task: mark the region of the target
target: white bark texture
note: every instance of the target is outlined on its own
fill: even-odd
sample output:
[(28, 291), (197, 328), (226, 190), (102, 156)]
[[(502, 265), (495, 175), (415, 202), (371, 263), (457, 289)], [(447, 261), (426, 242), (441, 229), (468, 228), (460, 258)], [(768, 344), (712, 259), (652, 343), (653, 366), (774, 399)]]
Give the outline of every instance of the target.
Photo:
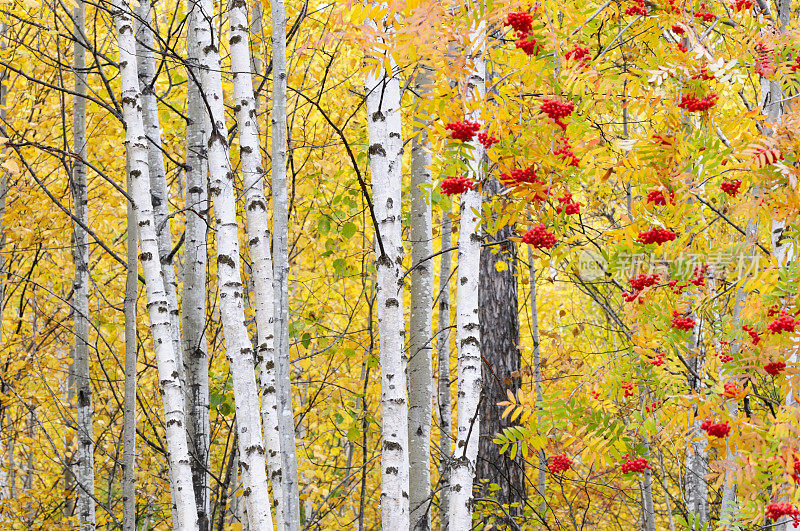
[[(412, 142), (411, 157), (411, 205), (410, 228), (411, 251), (409, 349), (410, 356), (408, 364), (409, 390), (409, 459), (410, 463), (409, 498), (411, 529), (421, 531), (430, 530), (431, 481), (430, 448), (433, 397), (432, 344), (433, 269), (430, 257), (433, 253), (430, 194), (431, 174), (431, 155), (426, 126), (416, 126)], [(417, 91), (420, 98), (425, 99), (430, 78), (428, 68), (422, 67), (416, 81)]]
[[(441, 488), (439, 508), (440, 516), (440, 526), (442, 531), (447, 531), (449, 527), (448, 521), (450, 501), (449, 474), (450, 466), (449, 460), (452, 453), (452, 439), (451, 420), (452, 416), (450, 382), (450, 292), (451, 254), (448, 250), (441, 255), (440, 265), (438, 298), (437, 354), (438, 360), (438, 402), (439, 416), (440, 454), (441, 458), (439, 471)], [(451, 213), (443, 210), (441, 232), (441, 250), (449, 249), (451, 245), (452, 227)]]
[[(703, 529), (709, 518), (707, 473), (708, 475), (708, 440), (700, 427), (704, 419), (693, 418), (695, 413), (689, 412), (690, 422), (688, 427), (685, 469), (685, 499), (687, 510), (693, 519), (690, 529)], [(701, 355), (699, 351), (702, 343), (700, 334), (702, 321), (693, 311), (690, 316), (698, 322), (693, 329), (686, 348), (690, 354), (689, 363), (694, 373), (699, 375), (702, 371)], [(688, 384), (690, 393), (701, 392), (701, 382), (690, 374)]]
[[(125, 323), (125, 352), (124, 371), (125, 377), (123, 415), (123, 478), (122, 483), (123, 531), (136, 531), (135, 465), (137, 369), (137, 343), (136, 310), (138, 287), (138, 245), (136, 237), (136, 219), (133, 205), (128, 201), (127, 210), (127, 264), (125, 294), (123, 308)], [(127, 189), (130, 194), (130, 171), (128, 167), (127, 172)]]
[[(478, 295), (481, 241), (479, 229), (479, 219), (482, 201), (481, 193), (477, 188), (462, 194), (460, 226), (458, 245), (458, 276), (456, 298), (456, 343), (458, 350), (457, 433), (455, 450), (452, 461), (450, 514), (449, 523), (451, 531), (467, 531), (472, 529), (473, 484), (478, 450), (480, 423), (478, 408), (482, 388), (480, 337), (480, 326), (478, 312)], [(470, 31), (471, 52), (473, 64), (469, 82), (468, 93), (473, 94), (476, 90), (482, 101), (485, 96), (485, 65), (483, 57), (486, 24), (482, 21)], [(481, 183), (484, 176), (483, 160), (485, 151), (479, 142), (473, 140), (469, 158), (469, 177)], [(469, 118), (480, 123), (480, 111), (474, 111)]]
[(178, 360), (174, 347), (168, 300), (165, 290), (163, 272), (159, 260), (159, 251), (154, 216), (150, 193), (150, 182), (148, 162), (148, 147), (139, 99), (140, 92), (137, 74), (137, 55), (130, 8), (126, 0), (114, 0), (113, 13), (119, 51), (120, 78), (122, 90), (121, 102), (126, 130), (126, 147), (129, 158), (131, 191), (139, 231), (140, 249), (140, 259), (147, 288), (147, 304), (161, 387), (165, 421), (167, 453), (173, 489), (172, 494), (173, 510), (184, 529), (197, 529), (197, 516), (192, 485), (191, 467), (186, 428), (184, 393), (179, 376), (180, 372)]
[(256, 314), (257, 346), (256, 351), (260, 369), (261, 401), (261, 413), (267, 452), (267, 463), (273, 494), (278, 529), (284, 529), (282, 494), (282, 474), (280, 441), (278, 427), (278, 407), (275, 382), (275, 354), (273, 320), (275, 309), (273, 278), (273, 267), (270, 246), (271, 239), (267, 203), (264, 191), (264, 173), (257, 125), (256, 106), (251, 69), (250, 39), (245, 0), (232, 0), (229, 4), (230, 40), (235, 108), (239, 133), (240, 155), (245, 202), (247, 232), (252, 268), (253, 291)]
[(288, 142), (287, 121), (287, 78), (286, 33), (287, 19), (283, 0), (271, 0), (272, 34), (272, 72), (273, 82), (272, 105), (272, 152), (273, 242), (275, 309), (274, 317), (276, 342), (275, 347), (276, 383), (278, 410), (278, 421), (281, 456), (282, 511), (285, 531), (300, 531), (299, 481), (295, 440), (295, 426), (292, 405), (289, 330), (289, 220), (286, 171)]
[[(186, 369), (188, 431), (191, 445), (193, 480), (200, 530), (205, 531), (210, 528), (210, 449), (208, 351), (206, 332), (207, 291), (206, 286), (207, 265), (208, 221), (209, 208), (207, 194), (206, 127), (208, 123), (197, 77), (200, 73), (197, 64), (199, 54), (194, 40), (187, 43), (188, 55), (188, 77), (187, 100), (188, 118), (186, 137), (186, 218), (182, 296), (182, 313), (184, 358)], [(188, 17), (189, 33), (193, 32), (198, 20), (198, 6), (192, 5)]]
[(210, 195), (213, 201), (216, 231), (217, 269), (220, 298), (220, 311), (227, 356), (229, 360), (235, 403), (239, 456), (242, 473), (243, 491), (250, 529), (254, 531), (272, 531), (273, 525), (270, 508), (264, 445), (261, 428), (258, 390), (255, 374), (255, 358), (245, 322), (237, 220), (233, 173), (228, 155), (228, 145), (217, 35), (213, 35), (213, 3), (209, 0), (201, 0), (199, 4), (201, 17), (188, 39), (195, 39), (199, 52), (201, 86), (211, 123), (208, 133), (208, 164), (210, 179)]
[(141, 0), (135, 10), (138, 71), (141, 94), (141, 105), (146, 137), (148, 141), (148, 164), (150, 169), (151, 195), (159, 248), (159, 259), (163, 270), (173, 336), (174, 348), (178, 358), (179, 379), (184, 383), (185, 373), (182, 348), (180, 342), (180, 328), (177, 298), (177, 285), (174, 267), (170, 255), (172, 250), (171, 231), (171, 219), (169, 215), (169, 193), (162, 149), (162, 142), (157, 100), (155, 92), (156, 74), (154, 48), (153, 24), (150, 0)]
[(373, 203), (379, 232), (376, 236), (378, 329), (380, 349), (382, 397), (381, 503), (383, 528), (387, 530), (409, 530), (409, 471), (406, 357), (404, 345), (403, 293), (401, 275), (403, 251), (401, 236), (402, 162), (403, 145), (401, 130), (401, 97), (398, 77), (381, 69), (371, 71), (366, 78), (366, 97), (369, 155)]
[[(75, 276), (73, 285), (74, 345), (73, 371), (76, 391), (76, 422), (78, 447), (77, 462), (75, 466), (78, 526), (83, 531), (95, 529), (94, 480), (93, 406), (88, 349), (89, 317), (89, 256), (88, 233), (77, 223), (73, 223)], [(71, 183), (75, 217), (84, 227), (88, 225), (87, 169), (85, 163), (87, 155), (86, 104), (86, 73), (85, 48), (80, 44), (85, 26), (85, 2), (79, 0), (73, 12), (74, 31), (78, 39), (75, 44), (73, 61), (75, 92), (73, 108), (73, 152), (77, 154), (74, 159)]]

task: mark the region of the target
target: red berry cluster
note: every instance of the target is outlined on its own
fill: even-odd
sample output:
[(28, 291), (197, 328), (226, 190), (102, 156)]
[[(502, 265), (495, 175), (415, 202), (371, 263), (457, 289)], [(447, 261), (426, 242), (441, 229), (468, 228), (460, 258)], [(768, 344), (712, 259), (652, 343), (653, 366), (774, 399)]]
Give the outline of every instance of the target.
[(800, 483), (800, 458), (797, 453), (798, 449), (796, 448), (794, 449), (795, 453), (793, 455), (793, 472), (791, 475), (792, 479), (797, 483)]
[(536, 225), (531, 229), (522, 237), (521, 241), (538, 249), (544, 248), (549, 249), (553, 247), (556, 243), (556, 238), (554, 234), (548, 231), (544, 225)]
[(578, 45), (580, 44), (575, 44), (572, 49), (565, 53), (565, 58), (568, 60), (573, 60), (585, 65), (588, 60), (590, 53), (589, 48)]
[(692, 79), (712, 80), (716, 78), (715, 77), (714, 74), (708, 71), (705, 67), (701, 67), (700, 72), (697, 74), (692, 75)]
[(711, 419), (707, 419), (700, 426), (702, 430), (706, 431), (709, 435), (714, 437), (721, 438), (727, 437), (730, 433), (731, 429), (727, 421), (723, 423), (714, 423)]
[(764, 370), (769, 374), (773, 376), (777, 376), (786, 368), (786, 364), (783, 362), (770, 362), (764, 366)]
[[(794, 57), (794, 64), (791, 65), (790, 68), (791, 71), (795, 72), (800, 69), (800, 54)], [(794, 50), (795, 52), (798, 50)]]
[(543, 48), (536, 38), (529, 34), (518, 32), (517, 35), (518, 40), (514, 43), (516, 48), (520, 49), (528, 55), (536, 55), (541, 52)]
[(769, 307), (767, 311), (767, 315), (768, 317), (772, 317), (781, 313), (781, 311), (780, 306), (776, 303)]
[(681, 100), (678, 106), (690, 112), (702, 112), (706, 111), (715, 105), (719, 97), (716, 93), (712, 93), (703, 98), (699, 98), (695, 95), (685, 94), (681, 96)]
[(720, 189), (731, 197), (735, 197), (739, 193), (742, 181), (738, 179), (731, 179), (729, 180), (723, 180), (720, 185)]
[(644, 0), (633, 0), (634, 4), (630, 6), (623, 12), (627, 15), (632, 16), (640, 15), (645, 16), (647, 15), (647, 11), (645, 8), (645, 4)]
[(717, 352), (718, 359), (719, 359), (721, 363), (726, 363), (733, 360), (733, 357), (731, 356), (727, 353), (723, 351), (718, 351), (720, 352)]
[(560, 206), (556, 209), (559, 214), (563, 210), (567, 215), (580, 214), (580, 203), (573, 201), (571, 193), (565, 192), (564, 196), (557, 200), (564, 206)]
[(566, 471), (570, 468), (572, 464), (572, 460), (568, 458), (565, 454), (558, 454), (551, 457), (551, 461), (548, 465), (548, 468), (551, 473), (555, 474)]
[(621, 464), (621, 470), (623, 474), (637, 473), (641, 473), (646, 469), (650, 469), (647, 459), (643, 458), (632, 459), (626, 454), (622, 456), (622, 460), (626, 460)]
[(696, 286), (705, 286), (705, 275), (707, 272), (709, 267), (707, 264), (702, 266), (696, 266), (693, 271), (693, 277), (690, 281), (690, 283)]
[[(667, 204), (667, 200), (662, 190), (651, 190), (647, 195), (647, 202), (652, 203), (658, 206), (664, 206)], [(674, 200), (675, 193), (670, 191), (670, 201)]]
[(759, 333), (754, 330), (751, 325), (742, 325), (742, 329), (748, 333), (751, 339), (751, 343), (755, 346), (760, 342), (760, 338)]
[(528, 34), (532, 31), (533, 15), (527, 12), (515, 12), (513, 13), (509, 13), (506, 18), (505, 25), (510, 26), (517, 32)]
[(682, 43), (678, 43), (677, 46), (677, 47), (681, 52), (686, 53), (688, 52), (688, 48), (684, 45)]
[(475, 122), (465, 120), (461, 122), (448, 123), (444, 129), (451, 131), (451, 138), (465, 142), (473, 139), (480, 128), (480, 124)]
[(650, 361), (651, 365), (656, 366), (663, 366), (665, 362), (664, 357), (665, 359), (666, 353), (664, 352), (656, 352), (653, 357)]
[(478, 133), (478, 140), (487, 150), (491, 148), (494, 144), (499, 142), (499, 139), (488, 133)]
[(735, 11), (740, 12), (744, 10), (749, 10), (753, 8), (755, 4), (754, 0), (736, 0), (731, 4), (731, 8)]
[(707, 10), (706, 4), (704, 2), (700, 4), (700, 11), (695, 12), (694, 16), (702, 20), (707, 23), (713, 22), (716, 18), (716, 15)]
[(797, 528), (800, 524), (800, 512), (792, 504), (787, 502), (788, 503), (771, 503), (766, 506), (766, 517), (774, 521), (778, 521), (781, 517), (788, 516), (792, 517), (793, 521), (793, 527)]
[(659, 245), (666, 242), (675, 240), (677, 237), (676, 233), (668, 229), (658, 227), (647, 231), (643, 231), (638, 234), (637, 241), (643, 244), (648, 244), (655, 243)]
[(774, 47), (770, 44), (759, 42), (755, 44), (756, 57), (754, 71), (762, 77), (771, 77), (775, 72), (775, 60)]
[(672, 291), (676, 294), (682, 294), (688, 284), (682, 283), (681, 282), (679, 286), (679, 280), (677, 279), (673, 279), (668, 282), (668, 286), (674, 290)]
[(738, 397), (743, 393), (743, 388), (736, 382), (726, 382), (724, 385), (724, 390), (723, 394), (727, 397), (734, 398)]
[(645, 412), (649, 413), (651, 412), (655, 412), (655, 410), (662, 404), (658, 401), (654, 402), (652, 402), (651, 405), (645, 405)]
[(561, 120), (571, 115), (575, 108), (574, 103), (569, 101), (564, 102), (548, 98), (544, 98), (540, 107), (540, 110), (556, 123), (560, 127), (565, 130), (566, 126)]
[(624, 392), (624, 397), (629, 397), (634, 395), (636, 386), (634, 384), (630, 383), (624, 383), (620, 385)]
[(568, 167), (569, 166), (579, 167), (580, 159), (573, 153), (571, 145), (568, 138), (562, 137), (561, 139), (564, 145), (558, 149), (553, 152), (554, 155), (558, 155), (561, 160), (567, 163)]
[(660, 275), (655, 273), (650, 275), (640, 274), (639, 276), (629, 279), (632, 289), (637, 291), (641, 291), (648, 287), (658, 284), (661, 280)]
[(671, 27), (672, 32), (676, 34), (682, 35), (685, 34), (685, 30), (686, 29), (681, 26), (676, 24)]
[(673, 327), (679, 330), (686, 331), (692, 330), (696, 324), (694, 320), (690, 317), (681, 317), (682, 314), (677, 311), (673, 310), (671, 322)]
[(542, 184), (538, 179), (537, 174), (532, 166), (527, 168), (514, 170), (509, 174), (503, 173), (500, 177), (501, 182), (509, 185), (526, 183), (531, 184), (537, 183)]
[(794, 332), (798, 322), (784, 310), (783, 310), (778, 318), (769, 324), (767, 328), (774, 334), (780, 334), (784, 331), (790, 332)]
[(464, 177), (448, 177), (442, 181), (441, 186), (442, 193), (443, 193), (449, 196), (464, 193), (473, 189), (477, 183), (472, 179)]
[(661, 134), (653, 134), (651, 138), (653, 139), (654, 144), (658, 145), (667, 146), (672, 146), (674, 142), (674, 137), (659, 135)]

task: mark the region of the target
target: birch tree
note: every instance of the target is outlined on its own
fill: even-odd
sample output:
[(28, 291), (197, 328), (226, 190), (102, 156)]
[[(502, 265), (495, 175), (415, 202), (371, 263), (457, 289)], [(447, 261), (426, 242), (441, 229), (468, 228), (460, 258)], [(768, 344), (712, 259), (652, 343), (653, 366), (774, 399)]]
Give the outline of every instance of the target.
[(242, 472), (243, 494), (246, 504), (248, 521), (252, 531), (272, 530), (264, 445), (261, 427), (258, 390), (256, 382), (254, 353), (245, 323), (236, 208), (236, 197), (233, 184), (233, 173), (228, 155), (228, 146), (217, 35), (213, 35), (213, 3), (209, 0), (201, 0), (199, 4), (201, 17), (189, 37), (199, 51), (200, 83), (210, 121), (208, 144), (208, 164), (210, 179), (210, 195), (213, 202), (216, 232), (217, 270), (220, 298), (220, 312), (227, 356), (229, 360), (234, 393), (239, 456)]
[[(433, 251), (432, 238), (430, 192), (431, 177), (430, 173), (431, 157), (426, 126), (417, 126), (412, 140), (411, 159), (411, 207), (410, 230), (411, 250), (409, 348), (408, 376), (409, 380), (409, 457), (410, 463), (409, 498), (411, 529), (430, 530), (430, 444), (433, 396), (432, 351), (432, 304), (433, 272), (429, 261)], [(423, 99), (427, 91), (427, 85), (431, 82), (427, 67), (422, 66), (416, 80), (417, 93)]]
[(85, 51), (82, 44), (85, 24), (85, 2), (79, 0), (73, 12), (74, 33), (76, 37), (73, 62), (75, 90), (73, 109), (73, 152), (77, 154), (74, 160), (71, 183), (75, 218), (79, 223), (73, 223), (75, 276), (73, 286), (74, 344), (73, 373), (77, 398), (76, 409), (78, 452), (75, 473), (77, 484), (77, 511), (80, 530), (93, 530), (95, 526), (93, 407), (88, 345), (89, 321), (89, 253), (88, 236), (83, 227), (88, 226), (87, 172), (85, 162), (87, 158), (86, 97), (87, 92)]
[[(138, 289), (138, 245), (136, 237), (136, 229), (137, 225), (133, 205), (129, 200), (126, 213), (127, 227), (127, 264), (123, 308), (125, 323), (125, 349), (124, 372), (125, 376), (123, 414), (123, 477), (122, 481), (123, 531), (136, 531), (136, 498), (135, 491), (136, 441), (137, 358), (136, 308)], [(129, 162), (126, 167), (127, 191), (131, 191)]]
[(295, 442), (295, 426), (292, 406), (289, 337), (289, 216), (286, 177), (288, 140), (287, 123), (287, 86), (286, 31), (287, 21), (284, 0), (271, 0), (272, 34), (272, 79), (273, 83), (272, 104), (272, 161), (273, 239), (275, 308), (274, 315), (276, 382), (281, 463), (280, 479), (282, 487), (281, 504), (285, 531), (300, 531), (299, 482)]
[(449, 472), (450, 468), (449, 461), (452, 454), (452, 442), (451, 419), (452, 415), (450, 381), (450, 297), (451, 253), (446, 250), (451, 248), (452, 224), (450, 211), (443, 211), (440, 240), (442, 253), (440, 261), (438, 296), (437, 357), (438, 365), (437, 380), (438, 410), (439, 414), (440, 460), (439, 470), (441, 487), (439, 509), (441, 530), (446, 531), (449, 527), (449, 509), (450, 503)]
[[(376, 254), (378, 333), (380, 345), (382, 446), (381, 451), (381, 501), (382, 523), (386, 529), (409, 529), (409, 470), (406, 359), (404, 348), (403, 294), (401, 275), (403, 250), (401, 236), (402, 156), (401, 98), (399, 80), (393, 71), (394, 63), (389, 57), (388, 64), (391, 71), (386, 70), (382, 61), (368, 72), (365, 83), (369, 156), (374, 213), (377, 221)], [(379, 42), (390, 43), (392, 34), (391, 23), (387, 22)]]
[[(451, 531), (464, 531), (472, 528), (472, 492), (478, 451), (480, 422), (478, 409), (481, 393), (481, 372), (480, 327), (478, 311), (478, 293), (481, 247), (479, 223), (481, 204), (481, 194), (477, 187), (462, 195), (461, 212), (458, 245), (458, 278), (456, 296), (456, 343), (458, 350), (458, 397), (456, 442), (451, 471), (451, 493), (449, 523)], [(480, 20), (472, 23), (469, 33), (471, 69), (467, 90), (467, 94), (477, 93), (481, 100), (467, 102), (473, 109), (479, 106), (485, 96), (485, 66), (483, 56), (485, 41), (485, 22)], [(468, 155), (469, 177), (478, 182), (482, 181), (484, 173), (483, 166), (484, 150), (479, 142), (473, 141)], [(470, 120), (480, 123), (480, 110), (472, 110)]]
[(170, 316), (170, 308), (164, 285), (163, 271), (158, 260), (159, 252), (154, 213), (150, 196), (150, 180), (148, 162), (148, 148), (140, 102), (136, 48), (130, 8), (126, 0), (115, 0), (113, 7), (114, 23), (116, 28), (122, 96), (121, 100), (126, 137), (125, 143), (130, 165), (131, 196), (137, 221), (141, 253), (140, 259), (147, 288), (147, 304), (161, 387), (166, 431), (167, 454), (172, 486), (172, 507), (178, 521), (190, 529), (196, 528), (198, 519), (193, 492), (190, 459), (186, 429), (184, 392), (179, 377), (179, 360), (174, 349), (173, 334)]
[[(206, 334), (206, 323), (208, 216), (206, 144), (208, 120), (198, 82), (198, 51), (194, 39), (187, 42), (187, 110), (188, 118), (186, 132), (186, 219), (182, 292), (182, 313), (184, 358), (186, 369), (188, 431), (193, 459), (192, 466), (194, 490), (201, 531), (209, 528), (210, 510), (210, 454), (208, 350)], [(188, 30), (190, 34), (197, 30), (198, 9), (196, 4), (191, 4), (188, 16)]]

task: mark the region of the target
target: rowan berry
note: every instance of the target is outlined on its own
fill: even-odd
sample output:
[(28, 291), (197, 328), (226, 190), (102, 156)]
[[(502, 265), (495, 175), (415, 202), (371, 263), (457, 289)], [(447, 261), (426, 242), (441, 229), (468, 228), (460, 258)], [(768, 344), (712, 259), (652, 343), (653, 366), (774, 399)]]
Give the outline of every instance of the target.
[(648, 244), (655, 243), (659, 245), (666, 242), (675, 240), (677, 237), (676, 233), (668, 229), (658, 227), (647, 231), (640, 232), (636, 240), (643, 244)]
[(786, 368), (786, 364), (783, 362), (770, 362), (764, 366), (764, 370), (769, 374), (773, 376), (773, 377), (779, 375)]
[(743, 324), (742, 329), (748, 333), (751, 339), (751, 342), (754, 346), (758, 344), (760, 341), (759, 333), (754, 330), (750, 325), (744, 325)]
[(730, 433), (731, 429), (727, 421), (723, 423), (714, 423), (711, 419), (707, 419), (701, 424), (701, 429), (707, 432), (711, 436), (718, 438), (722, 438), (727, 437)]
[(621, 457), (624, 461), (621, 465), (621, 470), (623, 474), (639, 473), (644, 472), (645, 469), (650, 469), (647, 459), (643, 458), (632, 459), (626, 454)]
[(678, 107), (691, 112), (703, 112), (708, 110), (715, 105), (719, 97), (716, 93), (712, 93), (703, 98), (699, 98), (695, 95), (685, 94), (682, 95)]
[(533, 17), (531, 13), (525, 12), (515, 12), (513, 13), (509, 13), (506, 18), (505, 25), (510, 26), (517, 32), (524, 33), (528, 33), (532, 31), (532, 27)]
[(720, 185), (720, 189), (728, 195), (732, 197), (736, 197), (739, 192), (742, 182), (741, 180), (737, 179), (731, 179), (729, 180), (723, 180)]
[(692, 330), (696, 324), (694, 320), (690, 317), (682, 317), (682, 314), (674, 310), (673, 310), (671, 322), (673, 327), (679, 330), (686, 331)]
[(769, 324), (767, 328), (774, 334), (780, 334), (784, 331), (790, 332), (794, 332), (797, 325), (797, 321), (785, 311), (781, 311), (781, 315), (779, 317)]
[(800, 524), (800, 512), (792, 504), (787, 502), (788, 503), (771, 503), (766, 506), (766, 517), (771, 520), (776, 521), (785, 516), (790, 516), (793, 520), (793, 527), (797, 528)]
[(558, 454), (551, 457), (551, 461), (548, 465), (548, 468), (551, 473), (555, 474), (569, 470), (573, 462), (564, 454)]
[(532, 228), (522, 237), (521, 241), (538, 249), (544, 248), (549, 249), (553, 247), (556, 243), (556, 238), (554, 234), (548, 231), (544, 225), (537, 225)]
[(449, 196), (464, 193), (473, 189), (477, 183), (472, 179), (464, 177), (448, 177), (442, 181), (441, 186), (442, 193), (443, 193)]
[(451, 131), (451, 138), (465, 142), (473, 139), (480, 128), (480, 124), (475, 122), (465, 120), (461, 122), (448, 123), (445, 128), (446, 129)]
[(705, 22), (708, 23), (712, 22), (716, 19), (716, 15), (708, 11), (705, 3), (701, 3), (699, 11), (695, 12), (694, 16), (701, 19)]
[(488, 133), (478, 133), (478, 141), (483, 145), (486, 150), (490, 149), (494, 144), (499, 142), (499, 139)]

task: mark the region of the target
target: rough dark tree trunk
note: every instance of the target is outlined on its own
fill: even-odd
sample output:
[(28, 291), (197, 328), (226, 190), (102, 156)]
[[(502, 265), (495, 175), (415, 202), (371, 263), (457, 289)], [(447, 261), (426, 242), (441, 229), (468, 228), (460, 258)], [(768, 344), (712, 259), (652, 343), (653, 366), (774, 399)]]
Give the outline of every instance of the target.
[[(501, 419), (502, 409), (496, 404), (507, 399), (506, 392), (510, 388), (514, 393), (519, 387), (519, 380), (511, 378), (512, 372), (520, 370), (521, 358), (518, 347), (519, 331), (517, 288), (517, 264), (513, 242), (496, 245), (514, 235), (513, 227), (505, 227), (493, 236), (486, 233), (484, 244), (490, 244), (481, 254), (479, 286), (479, 306), (481, 329), (481, 351), (483, 358), (483, 395), (480, 405), (480, 440), (476, 480), (488, 479), (490, 483), (497, 483), (501, 488), (491, 495), (503, 504), (523, 501), (525, 497), (524, 465), (520, 456), (513, 460), (499, 453), (499, 446), (492, 442), (494, 435), (510, 425), (506, 419)], [(484, 188), (486, 201), (490, 201), (502, 186), (493, 178)], [(499, 270), (496, 265), (500, 262), (506, 262), (507, 268)], [(490, 496), (488, 489), (484, 489), (484, 494)]]

